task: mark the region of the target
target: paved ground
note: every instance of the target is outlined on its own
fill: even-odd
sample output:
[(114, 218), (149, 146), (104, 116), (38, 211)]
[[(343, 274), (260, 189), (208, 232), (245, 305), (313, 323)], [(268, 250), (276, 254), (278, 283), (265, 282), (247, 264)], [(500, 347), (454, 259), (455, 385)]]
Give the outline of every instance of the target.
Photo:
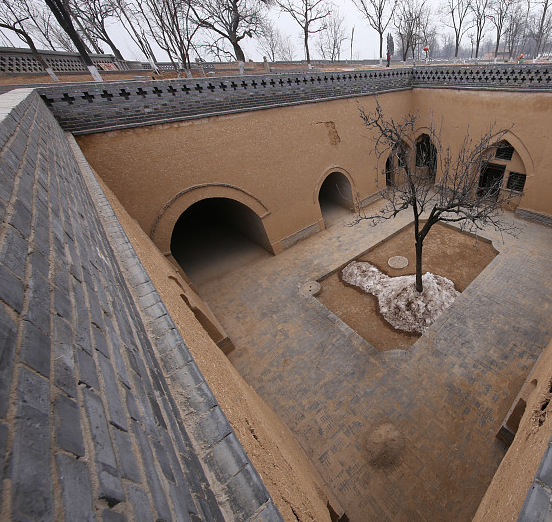
[(494, 435), (533, 364), (552, 335), (552, 282), (550, 275), (552, 252), (552, 229), (508, 216), (522, 229), (518, 240), (488, 232), (484, 235), (493, 241), (499, 254), (431, 329), (408, 351), (378, 352), (314, 298), (301, 296), (297, 289), (307, 281), (316, 280), (410, 222), (409, 214), (371, 229), (366, 222), (351, 228), (334, 221), (334, 225), (277, 256), (259, 259), (198, 287), (237, 347), (230, 357), (237, 369), (288, 425), (346, 511), (352, 522), (419, 521), (470, 521), (505, 451)]

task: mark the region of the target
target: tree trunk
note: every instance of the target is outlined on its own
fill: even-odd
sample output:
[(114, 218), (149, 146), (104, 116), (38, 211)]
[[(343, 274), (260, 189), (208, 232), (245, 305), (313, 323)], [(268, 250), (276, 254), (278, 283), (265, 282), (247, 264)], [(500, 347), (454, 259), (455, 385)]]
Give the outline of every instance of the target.
[(416, 290), (421, 293), (423, 291), (422, 278), (422, 257), (423, 241), (417, 238), (416, 243)]
[(238, 62), (245, 62), (245, 55), (238, 42), (231, 42)]
[(13, 31), (20, 35), (24, 38), (30, 49), (33, 55), (41, 65), (42, 67), (55, 82), (59, 81), (56, 75), (39, 52), (35, 45), (30, 35), (23, 30), (10, 26), (6, 24), (0, 24), (0, 26)]
[(69, 14), (60, 0), (45, 0), (48, 6), (61, 26), (70, 38), (77, 49), (82, 59), (92, 75), (95, 81), (102, 81), (101, 77), (84, 46), (83, 42), (74, 28)]
[(306, 58), (307, 63), (309, 66), (311, 62), (310, 58), (310, 54), (308, 44), (308, 30), (305, 30), (304, 33), (304, 43)]

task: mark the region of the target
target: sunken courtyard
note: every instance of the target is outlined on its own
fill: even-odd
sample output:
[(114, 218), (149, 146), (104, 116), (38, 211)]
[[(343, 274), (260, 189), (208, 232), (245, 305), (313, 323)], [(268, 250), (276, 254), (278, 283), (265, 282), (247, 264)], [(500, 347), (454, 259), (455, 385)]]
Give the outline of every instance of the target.
[[(552, 127), (552, 68), (543, 65), (450, 66), (322, 73), (304, 72), (229, 77), (63, 84), (15, 89), (0, 96), (0, 470), (0, 520), (132, 521), (319, 521), (384, 522), (545, 521), (552, 510), (552, 340), (552, 156), (549, 144)], [(408, 210), (375, 227), (364, 221), (349, 227), (356, 210), (376, 213), (383, 205), (375, 175), (381, 169), (358, 110), (374, 111), (377, 102), (392, 119), (418, 114), (412, 149), (428, 146), (431, 125), (439, 121), (444, 144), (458, 150), (466, 133), (476, 136), (492, 125), (509, 130), (479, 182), (483, 190), (496, 183), (514, 196), (501, 217), (519, 231), (515, 237), (484, 227), (477, 235), (492, 253), (452, 304), (423, 334), (386, 348), (371, 343), (324, 301), (318, 286), (351, 261), (387, 242), (413, 223)], [(470, 255), (456, 256), (471, 267)]]

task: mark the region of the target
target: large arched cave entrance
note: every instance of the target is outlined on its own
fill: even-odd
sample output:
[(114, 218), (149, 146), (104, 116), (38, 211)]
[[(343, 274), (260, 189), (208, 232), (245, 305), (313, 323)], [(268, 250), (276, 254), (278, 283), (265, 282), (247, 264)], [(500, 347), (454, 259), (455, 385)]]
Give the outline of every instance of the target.
[(225, 198), (208, 198), (195, 203), (182, 214), (175, 225), (171, 239), (171, 254), (196, 286), (216, 278), (251, 261), (270, 255), (272, 249), (261, 220), (250, 208), (239, 202)]
[(342, 219), (347, 212), (354, 210), (353, 192), (348, 178), (342, 172), (332, 172), (326, 178), (320, 187), (318, 199), (321, 211), (326, 227)]

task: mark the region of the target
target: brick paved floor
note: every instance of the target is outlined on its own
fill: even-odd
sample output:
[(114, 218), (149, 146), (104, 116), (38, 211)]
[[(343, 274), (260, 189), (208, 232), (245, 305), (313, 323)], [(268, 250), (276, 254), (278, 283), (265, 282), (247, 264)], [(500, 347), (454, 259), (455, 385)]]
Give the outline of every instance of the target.
[[(409, 213), (373, 228), (364, 223), (352, 228), (337, 223), (277, 256), (263, 259), (201, 285), (199, 289), (231, 337), (237, 349), (229, 357), (241, 374), (285, 421), (353, 522), (418, 521), (470, 521), (505, 451), (494, 435), (526, 376), (552, 335), (551, 229), (506, 215), (522, 229), (519, 238), (504, 237), (504, 241), (493, 231), (484, 232), (500, 253), (455, 303), (409, 351), (378, 352), (313, 297), (302, 297), (297, 289), (307, 281), (316, 280), (410, 222)], [(374, 440), (384, 424), (395, 434), (395, 454), (380, 456), (381, 465), (374, 465)]]

